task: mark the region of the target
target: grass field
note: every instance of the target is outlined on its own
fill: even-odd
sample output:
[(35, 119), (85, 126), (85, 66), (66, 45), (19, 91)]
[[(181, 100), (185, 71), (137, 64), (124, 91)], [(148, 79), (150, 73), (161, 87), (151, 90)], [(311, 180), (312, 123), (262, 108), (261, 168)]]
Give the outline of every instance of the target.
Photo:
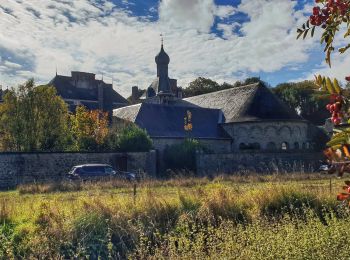
[(222, 176), (210, 180), (205, 178), (180, 178), (163, 181), (143, 181), (137, 184), (135, 197), (132, 183), (117, 181), (79, 184), (63, 183), (20, 186), (17, 190), (0, 192), (0, 259), (20, 258), (33, 259), (82, 259), (114, 259), (118, 258), (143, 259), (320, 259), (350, 259), (350, 243), (347, 238), (350, 228), (348, 208), (336, 201), (336, 195), (341, 189), (343, 182), (333, 176), (331, 188), (329, 176), (310, 174), (292, 174), (261, 176), (254, 175), (242, 176)]

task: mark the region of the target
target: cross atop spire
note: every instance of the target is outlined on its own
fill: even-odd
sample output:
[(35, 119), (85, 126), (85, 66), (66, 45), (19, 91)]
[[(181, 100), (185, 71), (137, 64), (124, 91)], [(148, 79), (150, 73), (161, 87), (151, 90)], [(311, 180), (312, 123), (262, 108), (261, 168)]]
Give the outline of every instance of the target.
[(160, 34), (161, 40), (161, 44), (163, 47), (164, 41), (163, 34), (162, 33)]

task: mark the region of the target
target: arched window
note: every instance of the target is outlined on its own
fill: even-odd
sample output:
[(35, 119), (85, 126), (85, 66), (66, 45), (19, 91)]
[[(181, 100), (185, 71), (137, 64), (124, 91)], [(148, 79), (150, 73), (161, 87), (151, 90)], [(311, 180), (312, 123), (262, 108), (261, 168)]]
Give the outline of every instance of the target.
[(302, 145), (302, 149), (304, 150), (308, 149), (306, 147), (306, 143), (303, 143)]
[(306, 149), (311, 149), (311, 145), (310, 142), (306, 142)]
[(276, 150), (276, 144), (273, 142), (269, 142), (266, 147), (267, 150)]
[(295, 142), (294, 144), (294, 148), (295, 150), (299, 150), (300, 148), (300, 146), (298, 142)]
[(244, 143), (240, 143), (239, 146), (239, 150), (245, 150), (246, 149), (246, 145)]
[(284, 150), (288, 150), (289, 148), (289, 144), (287, 142), (283, 142), (281, 145), (281, 149)]
[(261, 149), (261, 145), (259, 143), (255, 142), (256, 143), (251, 144), (251, 148), (254, 150), (260, 150)]

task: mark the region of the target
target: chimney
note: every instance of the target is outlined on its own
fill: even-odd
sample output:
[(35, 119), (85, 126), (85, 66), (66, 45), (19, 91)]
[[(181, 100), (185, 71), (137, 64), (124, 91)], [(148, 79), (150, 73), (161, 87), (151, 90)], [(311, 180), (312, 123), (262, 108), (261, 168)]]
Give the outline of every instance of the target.
[(102, 110), (103, 110), (104, 106), (104, 93), (103, 89), (104, 85), (105, 84), (101, 83), (99, 84), (98, 85), (98, 101), (99, 109)]
[(178, 87), (177, 93), (177, 97), (180, 99), (184, 98), (183, 97), (183, 91), (182, 87)]
[(139, 96), (138, 98), (138, 91), (139, 93), (138, 88), (137, 86), (133, 86), (132, 89), (132, 103), (134, 103), (138, 100)]

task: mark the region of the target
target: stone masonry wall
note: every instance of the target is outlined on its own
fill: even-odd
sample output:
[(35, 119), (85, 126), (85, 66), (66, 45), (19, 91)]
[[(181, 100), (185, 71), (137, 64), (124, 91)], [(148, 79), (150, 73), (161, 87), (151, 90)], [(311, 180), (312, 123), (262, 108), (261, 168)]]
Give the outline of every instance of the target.
[(262, 150), (281, 150), (282, 143), (286, 143), (289, 149), (295, 150), (308, 149), (308, 144), (311, 139), (308, 135), (308, 123), (303, 121), (268, 121), (264, 122), (252, 122), (228, 124), (222, 125), (226, 131), (234, 140), (232, 151), (240, 151), (240, 144), (250, 144), (255, 143), (259, 144)]
[(278, 153), (258, 152), (250, 152), (248, 153), (239, 153), (217, 154), (197, 154), (197, 174), (201, 176), (216, 174), (222, 174), (224, 173), (229, 174), (242, 171), (249, 171), (265, 173), (298, 172), (311, 172), (318, 168), (320, 163), (319, 161), (323, 159), (323, 155), (321, 153), (299, 152), (282, 152)]
[(154, 176), (156, 175), (156, 151), (151, 151), (147, 153), (61, 153), (0, 153), (0, 189), (12, 188), (19, 184), (36, 182), (51, 181), (55, 181), (59, 180), (75, 165), (90, 163), (97, 163), (110, 164), (116, 169), (120, 169), (122, 163), (124, 162), (127, 171), (137, 171), (140, 169), (144, 171), (149, 175)]

